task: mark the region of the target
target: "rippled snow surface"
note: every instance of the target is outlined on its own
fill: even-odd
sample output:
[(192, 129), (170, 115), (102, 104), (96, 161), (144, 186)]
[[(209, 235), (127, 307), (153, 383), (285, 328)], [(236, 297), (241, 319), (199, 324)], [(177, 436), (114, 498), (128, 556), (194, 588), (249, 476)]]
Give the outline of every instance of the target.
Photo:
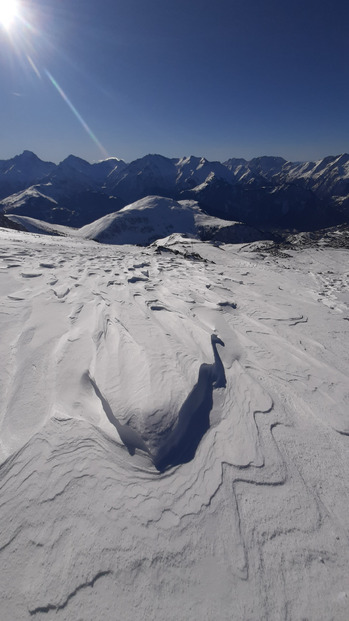
[(348, 620), (349, 614), (348, 482), (349, 478), (349, 353), (349, 254), (347, 250), (312, 249), (276, 256), (245, 246), (221, 246), (175, 238), (147, 248), (106, 246), (90, 242), (0, 230), (0, 311), (1, 333), (0, 384), (1, 527), (0, 531), (1, 621), (25, 619), (154, 621), (223, 620)]

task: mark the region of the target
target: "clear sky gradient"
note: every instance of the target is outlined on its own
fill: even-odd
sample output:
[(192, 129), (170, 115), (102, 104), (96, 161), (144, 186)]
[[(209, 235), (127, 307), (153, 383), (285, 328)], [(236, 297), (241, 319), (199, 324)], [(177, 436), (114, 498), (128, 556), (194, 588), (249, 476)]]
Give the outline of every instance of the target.
[(29, 148), (42, 158), (57, 162), (72, 153), (92, 162), (113, 155), (129, 161), (149, 153), (159, 153), (172, 157), (198, 155), (222, 161), (230, 157), (252, 157), (260, 155), (279, 155), (292, 160), (308, 160), (349, 151), (349, 0), (136, 0), (17, 0), (20, 14), (9, 29), (0, 26), (0, 159), (6, 159)]

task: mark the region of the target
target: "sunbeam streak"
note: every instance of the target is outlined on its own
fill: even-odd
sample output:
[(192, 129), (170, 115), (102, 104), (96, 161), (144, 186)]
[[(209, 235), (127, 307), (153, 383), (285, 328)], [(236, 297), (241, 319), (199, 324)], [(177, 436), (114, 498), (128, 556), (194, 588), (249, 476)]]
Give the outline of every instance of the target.
[(41, 75), (37, 67), (31, 57), (30, 57), (28, 53), (26, 56), (28, 61), (34, 72), (39, 79), (41, 79)]
[(90, 137), (99, 148), (104, 158), (108, 158), (108, 154), (106, 150), (93, 132), (75, 107), (66, 94), (48, 70), (45, 70), (45, 72), (51, 82), (68, 106), (74, 114), (85, 130)]

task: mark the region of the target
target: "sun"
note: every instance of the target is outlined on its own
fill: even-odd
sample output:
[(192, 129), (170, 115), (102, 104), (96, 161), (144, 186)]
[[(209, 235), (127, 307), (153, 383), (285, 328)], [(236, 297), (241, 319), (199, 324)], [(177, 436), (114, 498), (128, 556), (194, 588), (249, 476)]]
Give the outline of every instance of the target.
[(10, 29), (18, 14), (18, 4), (17, 0), (0, 0), (0, 25), (7, 30)]

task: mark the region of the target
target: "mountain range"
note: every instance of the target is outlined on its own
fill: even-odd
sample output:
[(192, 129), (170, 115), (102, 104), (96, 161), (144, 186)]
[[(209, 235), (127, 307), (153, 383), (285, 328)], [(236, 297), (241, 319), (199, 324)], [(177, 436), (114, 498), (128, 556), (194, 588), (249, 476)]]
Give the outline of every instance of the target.
[(109, 214), (117, 212), (127, 205), (153, 194), (178, 201), (195, 200), (207, 214), (226, 220), (244, 222), (251, 226), (273, 229), (313, 230), (346, 222), (349, 218), (349, 155), (330, 156), (315, 162), (289, 162), (280, 157), (262, 156), (248, 161), (242, 158), (232, 158), (223, 163), (198, 157), (167, 158), (161, 155), (148, 155), (129, 163), (117, 158), (111, 158), (92, 164), (71, 154), (58, 165), (43, 161), (29, 150), (10, 159), (0, 161), (0, 215), (14, 214), (72, 227), (81, 227)]

